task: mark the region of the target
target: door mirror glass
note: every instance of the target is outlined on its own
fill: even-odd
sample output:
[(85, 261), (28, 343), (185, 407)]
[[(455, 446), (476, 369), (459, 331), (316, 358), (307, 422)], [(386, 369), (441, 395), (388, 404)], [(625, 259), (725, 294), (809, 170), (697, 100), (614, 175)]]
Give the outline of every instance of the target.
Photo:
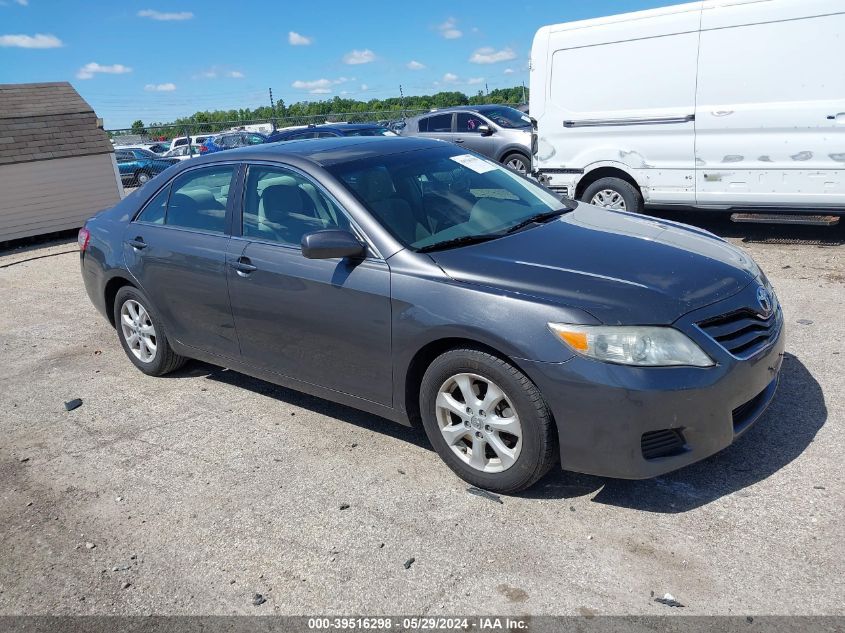
[(490, 126), (486, 124), (481, 124), (483, 125), (478, 126), (477, 131), (483, 136), (488, 136), (493, 134), (493, 130)]
[(310, 259), (355, 258), (363, 258), (366, 254), (366, 247), (349, 231), (333, 229), (309, 232), (302, 237), (301, 246), (303, 256)]

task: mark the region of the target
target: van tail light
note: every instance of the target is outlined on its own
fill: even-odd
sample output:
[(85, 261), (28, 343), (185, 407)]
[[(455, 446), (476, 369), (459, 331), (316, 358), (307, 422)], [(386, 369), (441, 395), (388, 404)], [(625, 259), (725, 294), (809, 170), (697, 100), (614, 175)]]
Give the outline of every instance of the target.
[(88, 229), (84, 226), (79, 230), (78, 237), (78, 244), (81, 252), (85, 252), (89, 244), (90, 238), (90, 233)]

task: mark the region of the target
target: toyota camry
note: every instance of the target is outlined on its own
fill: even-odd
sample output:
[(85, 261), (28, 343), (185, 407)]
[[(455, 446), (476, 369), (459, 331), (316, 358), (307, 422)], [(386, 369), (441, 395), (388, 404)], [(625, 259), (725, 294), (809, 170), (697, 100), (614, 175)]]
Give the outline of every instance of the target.
[(112, 325), (129, 360), (144, 374), (159, 376), (178, 369), (187, 359), (199, 359), (411, 425), (421, 424), (438, 455), (465, 481), (496, 492), (515, 492), (530, 486), (558, 463), (566, 470), (620, 478), (648, 478), (688, 465), (729, 446), (759, 418), (775, 394), (784, 346), (783, 318), (776, 294), (763, 272), (747, 254), (705, 230), (561, 199), (542, 186), (486, 158), (441, 141), (413, 138), (355, 137), (273, 143), (223, 152), (172, 166), (111, 209), (94, 216), (79, 232), (82, 274), (89, 298)]

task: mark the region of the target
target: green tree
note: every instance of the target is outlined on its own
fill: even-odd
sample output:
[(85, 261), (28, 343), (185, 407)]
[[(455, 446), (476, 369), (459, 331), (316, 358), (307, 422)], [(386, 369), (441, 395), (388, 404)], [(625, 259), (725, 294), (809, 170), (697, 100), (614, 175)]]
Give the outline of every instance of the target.
[(131, 132), (134, 134), (145, 136), (147, 135), (147, 131), (142, 120), (137, 120), (132, 123), (131, 128)]

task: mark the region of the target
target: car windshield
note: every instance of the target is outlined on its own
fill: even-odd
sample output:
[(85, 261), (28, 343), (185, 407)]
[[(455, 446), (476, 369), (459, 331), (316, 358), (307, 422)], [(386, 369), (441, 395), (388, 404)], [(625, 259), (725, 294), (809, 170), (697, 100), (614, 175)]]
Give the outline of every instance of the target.
[(407, 152), (363, 159), (328, 167), (394, 236), (406, 245), (416, 250), (431, 250), (499, 237), (535, 218), (567, 210), (565, 204), (552, 193), (492, 161), (448, 147)]
[(531, 122), (529, 117), (521, 112), (513, 108), (503, 106), (503, 107), (492, 109), (486, 109), (479, 112), (491, 120), (498, 125), (504, 128), (524, 128), (531, 127)]
[(344, 136), (396, 136), (396, 134), (390, 130), (384, 127), (373, 127), (371, 128), (362, 128), (347, 130), (343, 131)]

